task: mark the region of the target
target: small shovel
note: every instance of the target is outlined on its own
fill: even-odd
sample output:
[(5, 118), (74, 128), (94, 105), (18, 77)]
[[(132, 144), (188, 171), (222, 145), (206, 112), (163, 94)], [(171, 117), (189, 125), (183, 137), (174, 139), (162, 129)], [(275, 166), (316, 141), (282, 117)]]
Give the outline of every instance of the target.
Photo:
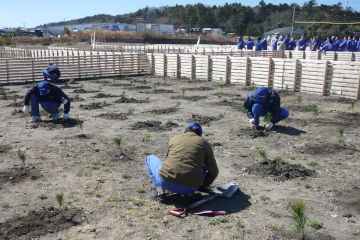
[(199, 206), (212, 200), (218, 197), (224, 197), (229, 198), (236, 192), (238, 188), (238, 184), (233, 182), (229, 182), (231, 183), (226, 183), (219, 186), (213, 191), (215, 194), (207, 198), (203, 199), (188, 206), (184, 208), (178, 208), (174, 210), (171, 210), (169, 213), (175, 216), (180, 217), (185, 214), (189, 210)]

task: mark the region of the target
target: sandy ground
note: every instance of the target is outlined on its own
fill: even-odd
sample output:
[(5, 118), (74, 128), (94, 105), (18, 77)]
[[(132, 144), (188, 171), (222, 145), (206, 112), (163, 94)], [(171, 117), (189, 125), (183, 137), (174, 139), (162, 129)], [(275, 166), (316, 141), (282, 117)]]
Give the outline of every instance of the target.
[[(281, 91), (282, 106), (290, 111), (290, 117), (276, 125), (270, 132), (251, 130), (242, 104), (250, 88), (237, 85), (226, 85), (222, 87), (219, 83), (200, 81), (190, 83), (183, 79), (162, 78), (141, 76), (121, 79), (97, 79), (77, 82), (73, 84), (57, 83), (73, 100), (71, 104), (70, 119), (61, 124), (53, 123), (43, 110), (41, 123), (29, 123), (30, 117), (21, 112), (24, 95), (31, 84), (16, 86), (1, 86), (0, 91), (7, 94), (0, 96), (1, 115), (0, 120), (0, 239), (245, 239), (295, 239), (299, 237), (293, 230), (289, 204), (296, 199), (302, 199), (306, 204), (308, 220), (324, 224), (318, 230), (306, 223), (305, 232), (309, 239), (360, 239), (360, 156), (359, 109), (358, 102), (351, 110), (350, 100)], [(239, 185), (239, 189), (230, 199), (220, 198), (199, 207), (181, 219), (168, 214), (169, 210), (187, 205), (182, 196), (169, 193), (166, 203), (159, 203), (150, 199), (152, 185), (144, 166), (144, 158), (151, 153), (163, 159), (167, 143), (172, 136), (182, 133), (185, 127), (195, 120), (203, 124), (204, 138), (212, 144), (220, 173), (213, 186), (235, 180)], [(192, 213), (206, 209), (227, 211), (227, 216), (197, 216)], [(23, 174), (22, 162), (17, 155), (18, 150), (26, 151), (26, 173)], [(64, 192), (64, 205), (60, 208), (55, 195)], [(263, 160), (258, 153), (259, 149), (264, 149), (271, 164)], [(122, 153), (112, 139), (116, 137), (122, 137)], [(344, 134), (340, 142), (338, 129), (344, 125)], [(310, 103), (318, 107), (319, 115), (314, 115)], [(75, 117), (83, 121), (82, 129), (76, 124)]]

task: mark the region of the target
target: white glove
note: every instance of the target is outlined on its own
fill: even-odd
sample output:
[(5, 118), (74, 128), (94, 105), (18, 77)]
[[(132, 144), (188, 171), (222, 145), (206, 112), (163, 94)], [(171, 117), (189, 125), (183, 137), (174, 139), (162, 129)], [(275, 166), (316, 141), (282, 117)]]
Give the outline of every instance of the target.
[(254, 124), (255, 123), (255, 119), (253, 118), (249, 120), (249, 123)]
[(269, 130), (273, 127), (273, 123), (272, 122), (268, 122), (270, 123), (266, 124), (266, 129)]
[(63, 117), (65, 120), (69, 118), (69, 114), (64, 113), (63, 116)]
[(62, 101), (63, 104), (65, 105), (68, 101), (68, 100), (64, 98)]
[(30, 110), (28, 106), (26, 104), (23, 108), (23, 112), (26, 114), (29, 114), (30, 112)]

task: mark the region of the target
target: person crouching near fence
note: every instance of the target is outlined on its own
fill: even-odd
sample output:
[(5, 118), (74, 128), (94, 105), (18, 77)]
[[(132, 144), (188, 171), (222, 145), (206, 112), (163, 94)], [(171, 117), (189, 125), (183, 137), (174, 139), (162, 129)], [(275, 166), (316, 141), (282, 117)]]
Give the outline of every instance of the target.
[(61, 75), (61, 74), (57, 66), (56, 66), (51, 63), (50, 63), (48, 67), (46, 67), (48, 68), (43, 70), (44, 81), (48, 81), (46, 80), (49, 78), (54, 81), (58, 79)]
[(167, 148), (164, 163), (154, 155), (150, 155), (146, 157), (145, 162), (147, 171), (153, 183), (153, 187), (157, 190), (152, 191), (151, 196), (154, 200), (161, 201), (166, 199), (165, 189), (185, 196), (186, 197), (192, 197), (195, 192), (201, 186), (206, 188), (210, 186), (218, 175), (218, 168), (211, 146), (206, 140), (202, 138), (202, 129), (200, 123), (194, 122), (188, 126), (182, 134), (172, 137), (169, 142)]

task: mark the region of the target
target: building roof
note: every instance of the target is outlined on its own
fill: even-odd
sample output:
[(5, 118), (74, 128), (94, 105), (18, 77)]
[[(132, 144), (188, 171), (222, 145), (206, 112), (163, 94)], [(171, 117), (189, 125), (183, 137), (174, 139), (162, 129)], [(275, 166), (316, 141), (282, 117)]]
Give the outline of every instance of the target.
[[(285, 27), (283, 28), (277, 28), (270, 31), (264, 33), (264, 35), (277, 34), (282, 33), (280, 32), (285, 32), (290, 30), (290, 32), (292, 27)], [(296, 31), (300, 31), (304, 32), (303, 30), (299, 29), (298, 29), (294, 27), (293, 31), (295, 32)]]

